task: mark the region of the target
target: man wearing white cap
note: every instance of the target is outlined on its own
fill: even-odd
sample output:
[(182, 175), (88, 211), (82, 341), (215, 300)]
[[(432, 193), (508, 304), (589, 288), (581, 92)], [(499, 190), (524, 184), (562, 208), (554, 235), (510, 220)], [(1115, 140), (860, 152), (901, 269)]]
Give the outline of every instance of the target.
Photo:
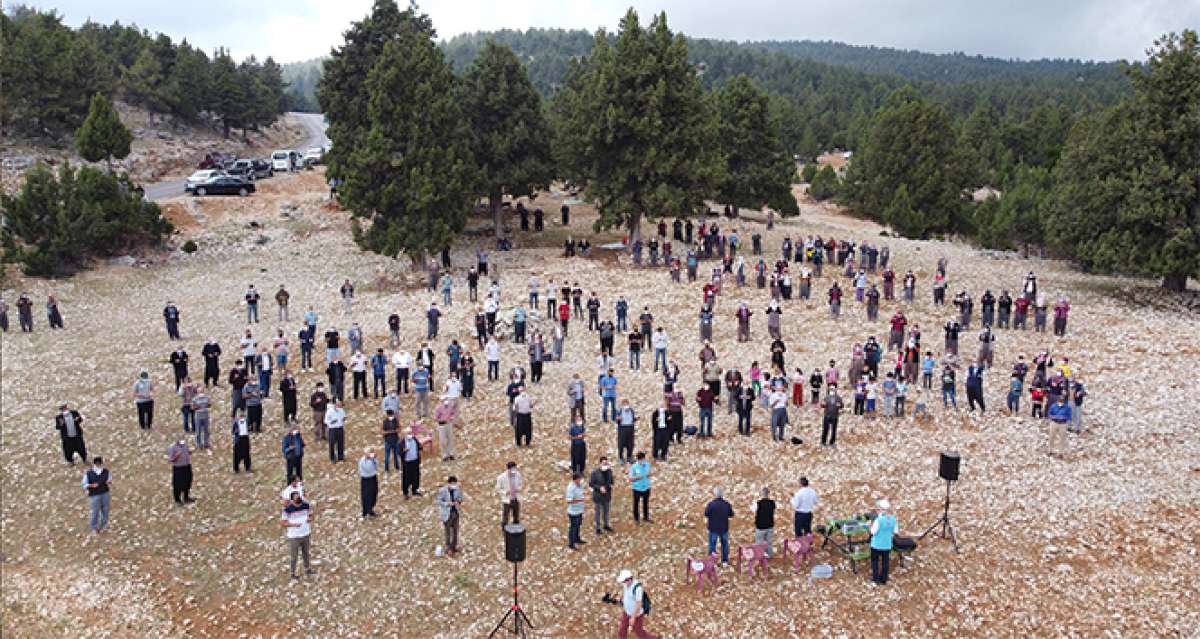
[(623, 610), (618, 631), (618, 639), (626, 639), (629, 635), (631, 627), (634, 636), (640, 639), (657, 639), (656, 635), (651, 634), (644, 629), (645, 616), (649, 613), (649, 599), (645, 594), (642, 584), (634, 579), (633, 573), (627, 569), (623, 569), (618, 575), (617, 582), (623, 586), (622, 603)]
[(877, 584), (886, 585), (889, 571), (890, 556), (893, 546), (893, 539), (897, 531), (897, 524), (895, 516), (891, 512), (891, 507), (888, 499), (881, 499), (876, 502), (877, 513), (870, 527), (871, 541), (871, 557), (872, 581)]

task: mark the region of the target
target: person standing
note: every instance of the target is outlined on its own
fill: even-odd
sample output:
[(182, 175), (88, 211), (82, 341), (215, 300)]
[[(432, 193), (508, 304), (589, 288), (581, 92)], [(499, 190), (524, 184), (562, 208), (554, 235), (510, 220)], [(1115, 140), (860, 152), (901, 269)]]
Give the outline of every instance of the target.
[(195, 501), (190, 495), (190, 491), (193, 481), (193, 473), (190, 461), (190, 450), (185, 439), (180, 439), (169, 448), (167, 454), (172, 467), (172, 487), (173, 499), (177, 505), (185, 505)]
[(348, 315), (352, 314), (352, 308), (354, 296), (354, 287), (350, 280), (346, 279), (339, 289), (339, 292), (345, 308), (345, 313)]
[(250, 430), (246, 419), (235, 413), (231, 428), (231, 432), (233, 448), (233, 467), (235, 474), (240, 473), (239, 466), (244, 464), (245, 470), (252, 473)]
[(275, 299), (278, 307), (278, 321), (281, 323), (288, 323), (288, 308), (290, 297), (290, 295), (282, 283), (275, 295)]
[[(636, 455), (638, 461), (632, 465), (629, 472), (629, 477), (633, 494), (633, 514), (635, 523), (639, 523), (643, 520), (647, 523), (651, 523), (649, 512), (649, 504), (651, 488), (651, 477), (654, 472), (652, 465), (647, 461), (644, 451), (638, 451)], [(639, 501), (642, 507), (641, 516), (639, 519)]]
[(1065, 459), (1067, 431), (1072, 420), (1072, 410), (1067, 401), (1066, 394), (1058, 396), (1056, 401), (1046, 409), (1046, 418), (1052, 422), (1051, 429), (1051, 436), (1049, 446), (1049, 455)]
[(638, 419), (636, 413), (629, 405), (628, 400), (624, 400), (616, 420), (617, 424), (617, 436), (618, 454), (622, 465), (633, 462), (635, 439), (635, 427)]
[(836, 448), (837, 430), (840, 413), (844, 406), (844, 402), (838, 394), (836, 386), (831, 386), (823, 402), (823, 416), (821, 445)]
[(453, 556), (459, 552), (459, 535), (460, 511), (464, 498), (458, 483), (456, 476), (452, 475), (447, 478), (446, 484), (440, 488), (436, 495), (436, 499), (439, 509), (439, 517), (443, 525), (446, 550), (448, 556)]
[(396, 412), (392, 409), (388, 409), (381, 428), (381, 434), (384, 446), (385, 462), (385, 472), (390, 472), (393, 460), (397, 470), (401, 469), (400, 451), (399, 420), (396, 416)]
[(523, 488), (523, 478), (515, 461), (509, 461), (506, 465), (506, 470), (497, 477), (495, 484), (495, 490), (499, 497), (502, 505), (502, 527), (508, 525), (511, 513), (512, 523), (520, 524), (520, 493)]
[(708, 503), (704, 511), (704, 515), (707, 520), (708, 540), (708, 551), (711, 556), (715, 551), (719, 540), (721, 548), (721, 559), (723, 564), (728, 564), (729, 528), (729, 520), (735, 515), (732, 506), (723, 497), (723, 490), (720, 486), (713, 489), (714, 499)]
[(63, 456), (70, 465), (75, 466), (74, 457), (77, 453), (82, 461), (86, 463), (87, 458), (86, 447), (83, 436), (82, 424), (84, 419), (79, 412), (70, 408), (69, 403), (60, 405), (60, 412), (55, 418), (55, 424), (60, 436)]
[(305, 570), (305, 574), (310, 576), (315, 574), (310, 561), (312, 510), (310, 504), (305, 501), (300, 491), (291, 491), (290, 496), (290, 501), (283, 509), (281, 517), (281, 524), (286, 530), (290, 559), (290, 578), (294, 580), (298, 579), (296, 572), (297, 555), (302, 553)]
[(169, 357), (169, 362), (172, 366), (174, 378), (175, 391), (178, 392), (183, 379), (188, 376), (188, 364), (190, 360), (189, 356), (181, 344)]
[(769, 559), (773, 557), (773, 539), (774, 535), (776, 502), (769, 496), (769, 487), (764, 486), (761, 491), (761, 496), (754, 505), (755, 521), (755, 529), (754, 544), (766, 544), (765, 556)]
[(344, 460), (345, 438), (344, 434), (345, 414), (343, 401), (339, 398), (332, 408), (328, 408), (325, 413), (324, 422), (327, 432), (330, 463), (336, 463)]
[(566, 490), (565, 498), (567, 502), (568, 528), (568, 548), (572, 550), (578, 550), (578, 545), (587, 544), (581, 537), (580, 530), (585, 508), (585, 493), (582, 483), (582, 473), (574, 472)]
[(611, 505), (614, 477), (607, 456), (602, 456), (597, 467), (592, 470), (589, 479), (589, 485), (592, 489), (595, 535), (600, 536), (603, 531), (614, 532), (609, 525), (609, 514)]
[(17, 300), (16, 305), (18, 312), (19, 325), (20, 325), (22, 332), (33, 332), (32, 307), (33, 304), (26, 293), (22, 293)]
[(437, 424), (438, 447), (442, 455), (442, 462), (454, 461), (455, 457), (455, 440), (454, 429), (458, 416), (458, 405), (454, 398), (444, 395), (434, 409), (433, 417)]
[(818, 502), (818, 496), (815, 490), (810, 487), (808, 478), (802, 476), (799, 481), (801, 487), (793, 496), (790, 501), (794, 514), (794, 536), (799, 537), (810, 534), (812, 530), (813, 511)]
[(515, 443), (517, 447), (521, 447), (523, 439), (525, 447), (531, 446), (532, 430), (532, 411), (534, 403), (528, 392), (527, 388), (522, 385), (519, 390), (519, 394), (514, 398), (512, 407), (515, 418)]
[(8, 332), (9, 326), (8, 305), (1, 296), (0, 299), (0, 331), (4, 332)]
[(309, 403), (312, 411), (314, 431), (314, 435), (317, 441), (322, 441), (326, 440), (325, 418), (330, 399), (324, 390), (324, 384), (318, 383), (315, 391), (311, 394)]
[(163, 311), (163, 316), (165, 321), (167, 333), (170, 340), (177, 340), (181, 339), (178, 327), (180, 316), (179, 311), (173, 302), (167, 301)]
[(568, 437), (570, 444), (569, 454), (571, 467), (571, 472), (581, 476), (585, 471), (587, 454), (586, 433), (586, 428), (582, 417), (576, 417), (569, 428)]
[(400, 445), (400, 451), (402, 462), (402, 490), (406, 501), (412, 496), (420, 496), (420, 480), (421, 444), (413, 434), (412, 428), (405, 428), (405, 435)]
[(340, 402), (344, 400), (344, 383), (346, 368), (345, 364), (341, 362), (339, 358), (335, 356), (332, 361), (327, 365), (326, 374), (329, 383), (329, 387), (333, 398)]
[(198, 386), (195, 393), (191, 399), (191, 415), (197, 448), (210, 449), (210, 416), (211, 400), (203, 388)]
[(293, 425), (297, 422), (298, 400), (298, 384), (291, 370), (285, 368), (283, 377), (280, 382), (279, 389), (282, 399), (283, 420), (285, 425)]
[(56, 296), (50, 293), (47, 297), (46, 305), (48, 324), (50, 329), (60, 329), (64, 328), (63, 319)]
[(614, 421), (616, 420), (617, 406), (616, 398), (617, 396), (617, 379), (612, 368), (609, 368), (605, 374), (601, 375), (598, 382), (599, 392), (602, 397), (602, 421), (609, 422), (610, 411)]
[(965, 387), (969, 405), (969, 410), (973, 412), (976, 404), (978, 404), (981, 414), (985, 412), (985, 407), (983, 395), (983, 381), (984, 369), (978, 361), (968, 367)]
[(671, 420), (668, 400), (664, 397), (659, 407), (652, 413), (650, 422), (652, 431), (652, 459), (666, 461), (669, 451), (671, 431)]
[(367, 376), (367, 358), (360, 350), (356, 350), (352, 356), (350, 362), (350, 368), (352, 372), (353, 382), (353, 398), (356, 400), (360, 398), (360, 388), (363, 399), (369, 397), (368, 393), (366, 380)]
[(222, 351), (218, 343), (209, 338), (206, 343), (201, 352), (203, 358), (205, 363), (204, 384), (205, 387), (209, 386), (210, 380), (213, 386), (219, 386), (219, 359)]
[(699, 427), (698, 438), (712, 437), (713, 411), (713, 405), (719, 401), (715, 396), (710, 385), (705, 384), (700, 387), (696, 394), (695, 398), (698, 406), (699, 416)]
[(287, 482), (291, 483), (294, 478), (298, 478), (303, 479), (303, 471), (302, 467), (304, 450), (305, 445), (299, 428), (293, 428), (283, 437), (282, 444), (282, 453), (285, 458)]
[(149, 377), (148, 371), (143, 369), (133, 387), (133, 393), (137, 410), (139, 427), (144, 430), (152, 429), (154, 404), (153, 394), (154, 386)]
[(110, 515), (112, 474), (104, 465), (103, 459), (98, 456), (93, 459), (93, 467), (86, 472), (82, 479), (81, 485), (86, 491), (89, 498), (91, 514), (90, 519), (90, 529), (97, 534), (103, 532), (107, 527)]
[(788, 397), (781, 384), (773, 384), (772, 389), (768, 397), (768, 405), (771, 410), (771, 429), (773, 441), (784, 442), (784, 434), (785, 428), (789, 421), (788, 416), (787, 407)]
[(258, 323), (258, 303), (261, 296), (255, 288), (253, 284), (249, 285), (244, 297), (247, 307), (247, 323)]
[(373, 448), (365, 448), (363, 457), (359, 459), (358, 469), (360, 480), (360, 494), (362, 509), (362, 519), (379, 517), (374, 508), (377, 502), (379, 488), (378, 481), (378, 465)]
[(431, 375), (429, 370), (425, 364), (420, 364), (412, 376), (412, 385), (415, 396), (414, 411), (416, 416), (422, 418), (427, 417), (429, 413), (429, 396), (431, 380)]
[(192, 401), (200, 386), (191, 382), (190, 377), (185, 376), (181, 381), (181, 386), (177, 389), (177, 393), (181, 398), (181, 411), (183, 431), (186, 433), (195, 431), (195, 423), (192, 408)]
[(886, 585), (889, 571), (890, 557), (893, 547), (893, 539), (897, 531), (897, 524), (895, 516), (891, 512), (891, 507), (888, 499), (881, 499), (876, 503), (877, 509), (876, 515), (869, 529), (871, 536), (870, 546), (871, 556), (872, 582), (881, 585)]
[(242, 397), (246, 413), (246, 420), (252, 432), (256, 433), (261, 432), (262, 426), (262, 394), (260, 388), (256, 382), (252, 380), (244, 385), (242, 389)]

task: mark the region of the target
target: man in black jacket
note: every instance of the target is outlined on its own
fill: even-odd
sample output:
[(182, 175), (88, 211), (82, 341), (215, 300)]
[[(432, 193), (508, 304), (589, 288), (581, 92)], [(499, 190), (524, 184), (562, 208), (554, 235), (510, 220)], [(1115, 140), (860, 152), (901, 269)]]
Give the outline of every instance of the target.
[(600, 536), (603, 531), (615, 532), (609, 525), (609, 512), (611, 504), (614, 476), (607, 457), (603, 456), (599, 459), (599, 464), (591, 473), (589, 479), (589, 485), (592, 489), (592, 498), (594, 505), (594, 517), (595, 535)]
[(70, 409), (69, 404), (62, 404), (60, 408), (60, 413), (55, 418), (55, 425), (60, 435), (63, 455), (67, 462), (74, 466), (74, 455), (77, 453), (82, 461), (87, 462), (86, 448), (81, 427), (84, 418), (77, 411)]
[(210, 338), (207, 341), (201, 353), (205, 363), (204, 383), (207, 388), (211, 379), (213, 386), (219, 385), (219, 358), (222, 352), (219, 344), (214, 341)]

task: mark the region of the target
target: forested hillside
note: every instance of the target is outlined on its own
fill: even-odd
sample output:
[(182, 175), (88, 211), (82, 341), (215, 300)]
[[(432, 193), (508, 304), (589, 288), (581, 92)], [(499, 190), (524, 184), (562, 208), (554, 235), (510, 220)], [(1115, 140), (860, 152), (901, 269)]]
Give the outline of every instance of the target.
[(17, 6), (0, 15), (0, 76), (3, 80), (3, 91), (0, 95), (0, 125), (6, 135), (58, 138), (78, 127), (85, 117), (92, 97), (97, 93), (140, 106), (155, 114), (168, 114), (187, 120), (212, 119), (223, 125), (227, 136), (232, 129), (252, 129), (271, 124), (286, 109), (281, 67), (270, 58), (260, 62), (253, 57), (237, 62), (222, 48), (209, 55), (184, 41), (176, 43), (167, 34), (152, 34), (133, 25), (86, 23), (76, 30), (65, 25), (58, 13)]

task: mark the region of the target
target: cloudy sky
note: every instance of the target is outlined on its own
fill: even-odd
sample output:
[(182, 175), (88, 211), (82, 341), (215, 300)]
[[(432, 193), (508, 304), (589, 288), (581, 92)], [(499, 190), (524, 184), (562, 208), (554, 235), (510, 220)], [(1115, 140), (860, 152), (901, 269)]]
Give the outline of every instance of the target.
[[(666, 10), (671, 27), (688, 35), (736, 40), (791, 39), (829, 40), (939, 52), (957, 51), (1007, 58), (1143, 59), (1145, 49), (1162, 33), (1200, 27), (1200, 0), (722, 0), (632, 0), (425, 0), (419, 6), (431, 16), (441, 38), (461, 33), (502, 28), (550, 27), (595, 29), (602, 26), (612, 28), (630, 5), (636, 8), (646, 22), (651, 14)], [(368, 13), (373, 0), (101, 0), (24, 0), (27, 5), (57, 9), (74, 26), (89, 18), (106, 23), (117, 20), (182, 38), (209, 50), (219, 46), (228, 46), (236, 57), (273, 55), (279, 61), (296, 61), (327, 54), (350, 23)]]

